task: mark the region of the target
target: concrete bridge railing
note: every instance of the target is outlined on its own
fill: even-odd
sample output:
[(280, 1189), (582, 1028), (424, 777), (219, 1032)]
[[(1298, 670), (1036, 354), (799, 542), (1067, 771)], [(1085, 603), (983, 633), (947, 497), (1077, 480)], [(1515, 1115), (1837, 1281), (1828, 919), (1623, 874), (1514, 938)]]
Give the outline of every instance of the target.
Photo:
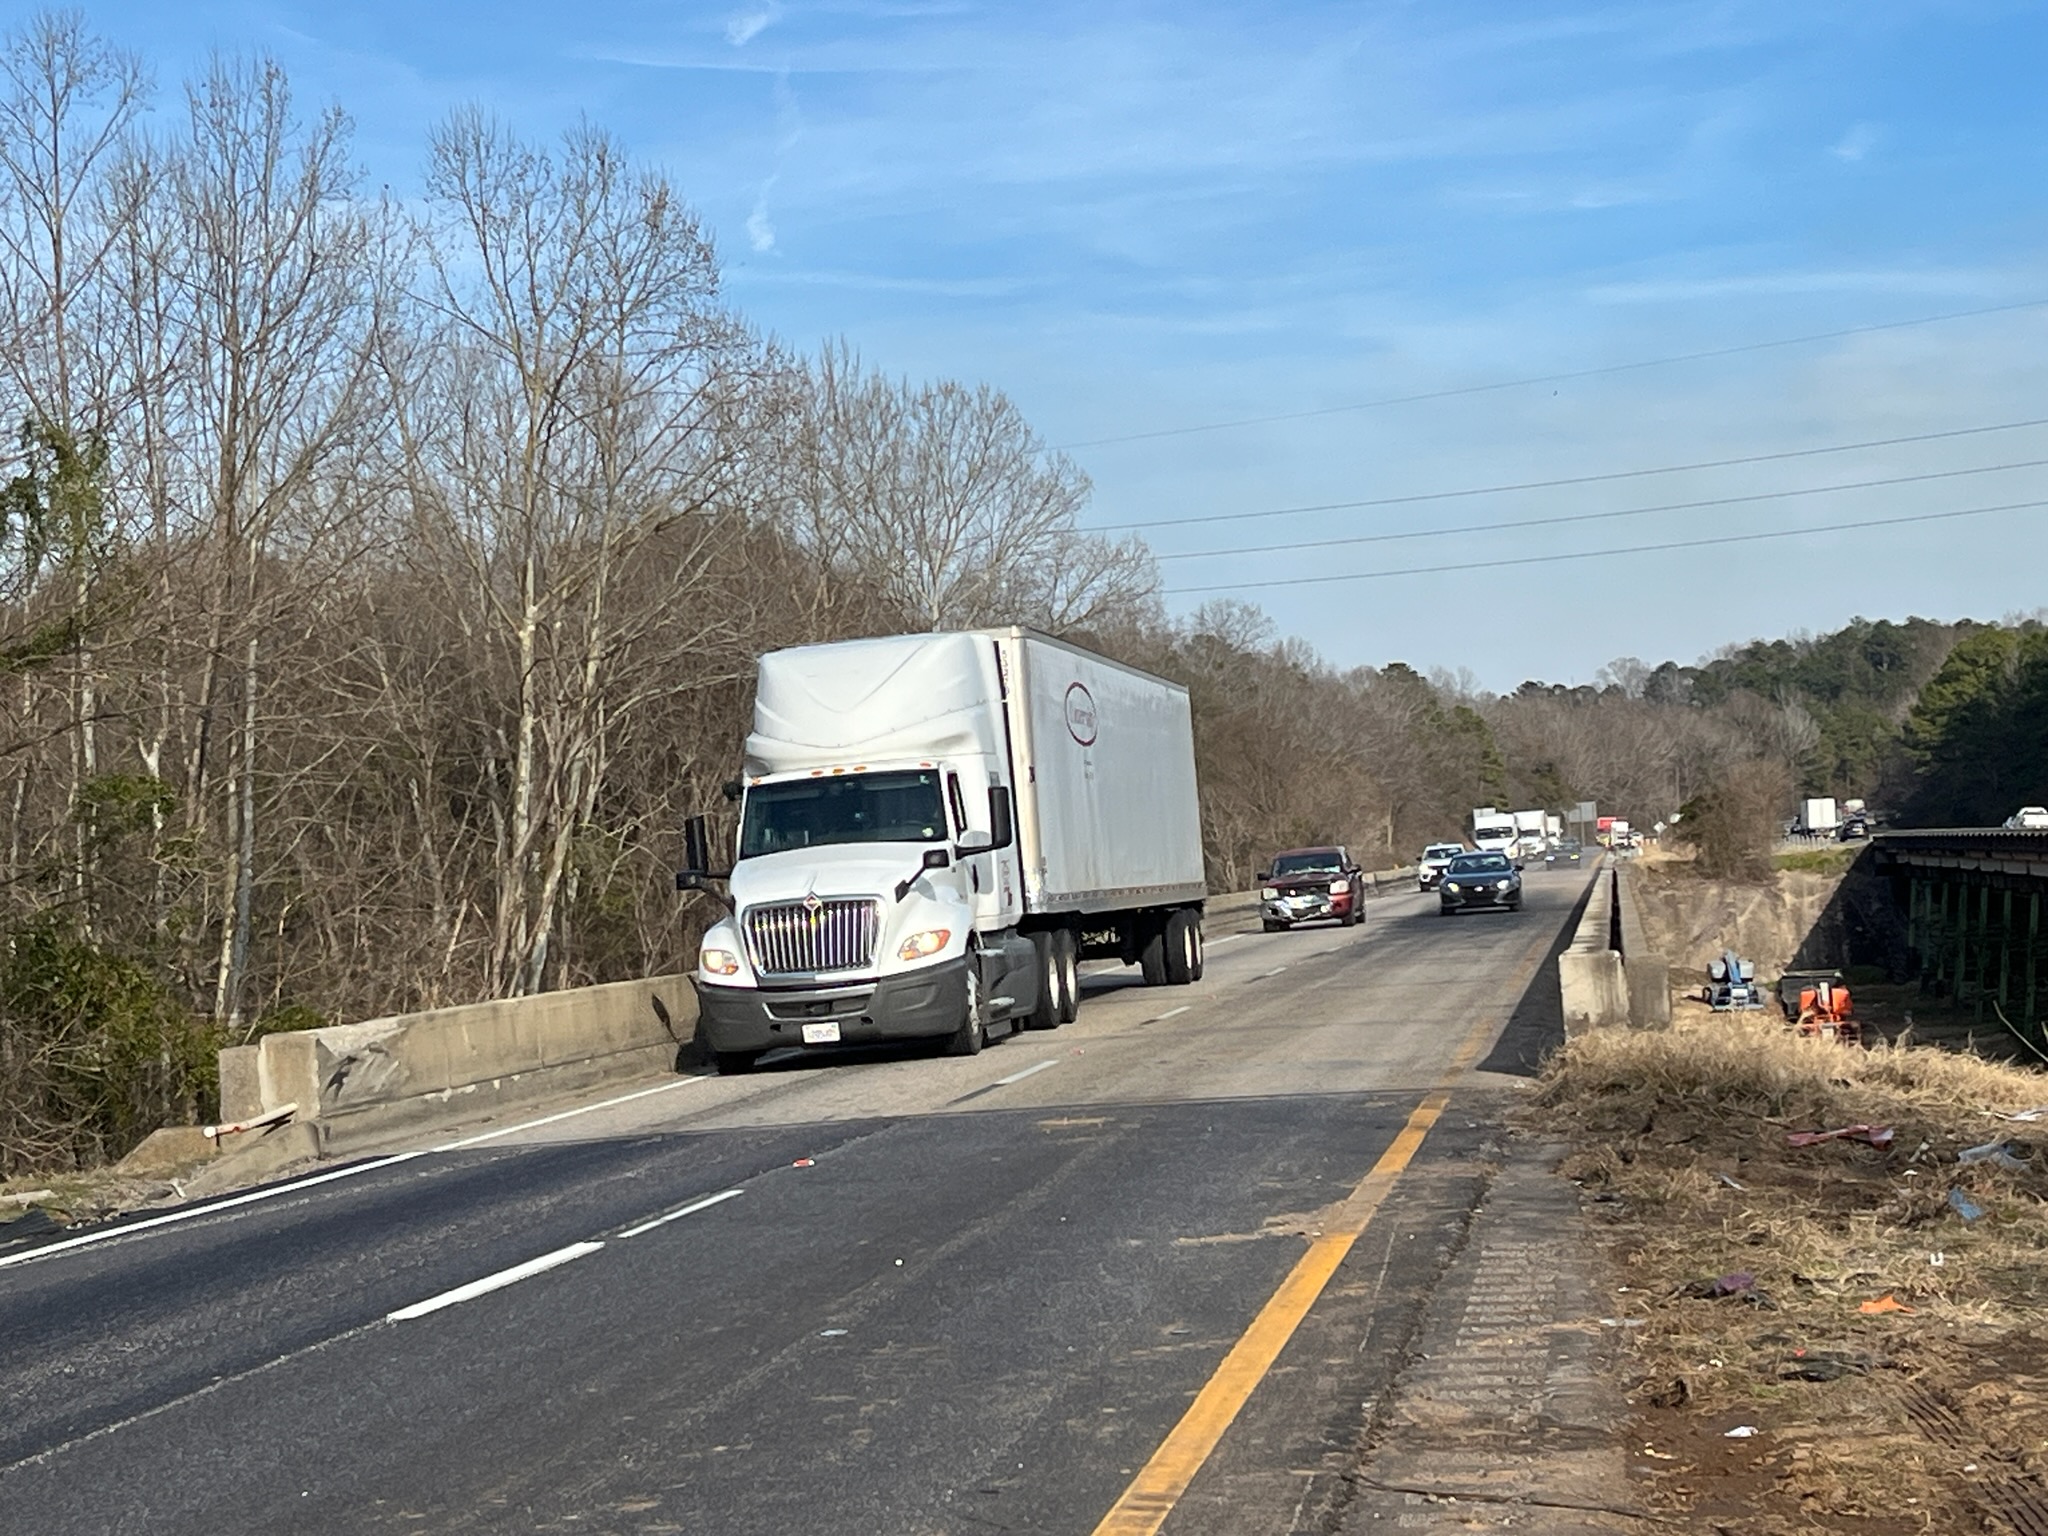
[(1663, 956), (1651, 950), (1643, 929), (1633, 872), (1611, 858), (1598, 869), (1585, 906), (1567, 948), (1557, 958), (1566, 1036), (1601, 1027), (1662, 1028), (1670, 1024), (1670, 1000), (1667, 964)]

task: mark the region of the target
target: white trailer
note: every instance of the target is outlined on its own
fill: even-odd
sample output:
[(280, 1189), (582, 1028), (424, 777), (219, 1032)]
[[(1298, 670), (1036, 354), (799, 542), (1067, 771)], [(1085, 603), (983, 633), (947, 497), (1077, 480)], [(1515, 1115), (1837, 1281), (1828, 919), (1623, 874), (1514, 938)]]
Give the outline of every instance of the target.
[(1803, 800), (1797, 830), (1810, 835), (1832, 835), (1840, 824), (1834, 797), (1812, 797)]
[(1031, 631), (1009, 629), (882, 638), (779, 650), (761, 658), (730, 872), (709, 871), (704, 817), (691, 818), (682, 889), (730, 880), (730, 913), (703, 936), (696, 973), (700, 1029), (721, 1071), (743, 1071), (770, 1048), (934, 1037), (958, 1055), (979, 1051), (991, 1029), (1052, 1028), (1076, 1016), (1079, 959), (1110, 956), (1141, 967), (1148, 984), (1184, 984), (1201, 977), (1205, 881), (1188, 696), (1185, 688)]
[(1515, 850), (1518, 856), (1526, 858), (1539, 858), (1549, 848), (1545, 830), (1546, 816), (1541, 809), (1514, 811), (1512, 816), (1516, 831)]

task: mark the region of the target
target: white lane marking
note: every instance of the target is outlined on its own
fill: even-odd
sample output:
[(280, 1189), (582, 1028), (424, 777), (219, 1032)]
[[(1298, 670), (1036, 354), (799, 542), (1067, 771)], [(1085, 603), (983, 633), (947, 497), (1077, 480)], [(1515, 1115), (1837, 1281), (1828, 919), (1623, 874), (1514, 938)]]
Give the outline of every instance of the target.
[(1182, 1005), (1144, 1022), (1148, 1023), (1160, 1022), (1190, 1011), (1192, 1005)]
[(1, 1269), (105, 1241), (117, 1239), (292, 1194), (341, 1179), (350, 1178), (432, 1154), (450, 1152), (708, 1080), (710, 1074), (699, 1074), (436, 1146), (389, 1155), (282, 1184), (267, 1186), (204, 1205), (178, 1209), (138, 1221), (116, 1224), (0, 1258)]
[(1269, 978), (1280, 974), (1287, 970), (1288, 966), (1282, 965), (1252, 978), (1249, 979), (1253, 981)]
[(587, 1241), (573, 1244), (420, 1302), (388, 1313), (386, 1320), (393, 1322), (412, 1320), (504, 1288), (602, 1249), (603, 1242)]
[(632, 1238), (671, 1222), (693, 1214), (743, 1194), (743, 1189), (733, 1188), (704, 1198), (671, 1212), (644, 1222), (618, 1234), (620, 1240)]
[(994, 1082), (990, 1087), (998, 1087), (1011, 1085), (1037, 1073), (1059, 1065), (1058, 1059), (1048, 1059), (999, 1079)]
[(1243, 934), (1232, 934), (1205, 940), (1205, 947), (1210, 949), (1234, 942), (1247, 936)]

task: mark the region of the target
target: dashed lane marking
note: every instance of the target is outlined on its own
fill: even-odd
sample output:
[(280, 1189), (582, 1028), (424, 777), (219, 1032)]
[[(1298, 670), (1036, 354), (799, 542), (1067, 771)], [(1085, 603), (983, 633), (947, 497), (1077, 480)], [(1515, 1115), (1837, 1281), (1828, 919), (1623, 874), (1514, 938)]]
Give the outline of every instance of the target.
[(573, 1244), (387, 1314), (387, 1321), (398, 1322), (415, 1319), (499, 1290), (601, 1250), (605, 1246), (602, 1242), (588, 1241)]

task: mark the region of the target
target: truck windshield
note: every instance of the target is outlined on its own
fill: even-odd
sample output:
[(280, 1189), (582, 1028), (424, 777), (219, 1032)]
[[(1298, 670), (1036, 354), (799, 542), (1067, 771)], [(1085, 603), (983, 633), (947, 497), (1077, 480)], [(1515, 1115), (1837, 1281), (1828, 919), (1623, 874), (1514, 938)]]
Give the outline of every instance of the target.
[(885, 842), (943, 842), (949, 836), (938, 771), (902, 771), (857, 774), (756, 785), (747, 791), (738, 856), (743, 859), (794, 849), (835, 844)]

